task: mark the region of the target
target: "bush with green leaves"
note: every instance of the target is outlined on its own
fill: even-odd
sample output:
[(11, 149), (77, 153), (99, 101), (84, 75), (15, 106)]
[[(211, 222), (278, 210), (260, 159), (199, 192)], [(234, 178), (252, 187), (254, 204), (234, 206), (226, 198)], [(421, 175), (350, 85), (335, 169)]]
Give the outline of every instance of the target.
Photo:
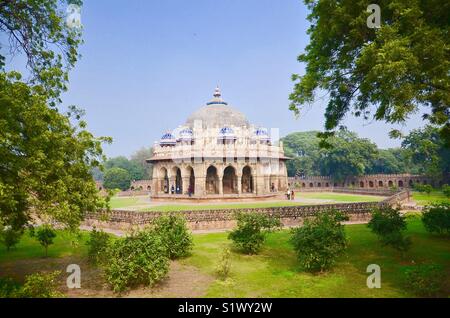
[(23, 229), (17, 230), (13, 229), (10, 225), (4, 226), (0, 224), (0, 243), (4, 245), (8, 251), (13, 247), (18, 244), (23, 233)]
[(61, 270), (48, 273), (37, 273), (26, 276), (24, 284), (18, 293), (18, 297), (25, 298), (57, 298), (64, 297), (64, 294), (58, 290), (58, 279), (61, 274)]
[(170, 214), (172, 215), (167, 215), (156, 218), (153, 222), (154, 229), (156, 233), (160, 235), (165, 246), (166, 247), (169, 258), (174, 259), (187, 256), (192, 249), (193, 245), (193, 241), (192, 236), (188, 230), (185, 218), (183, 216), (176, 214)]
[(20, 289), (20, 284), (19, 284), (12, 279), (10, 278), (1, 278), (0, 276), (0, 298), (16, 298)]
[(231, 270), (231, 252), (229, 248), (224, 248), (220, 256), (219, 263), (218, 263), (216, 268), (216, 272), (220, 279), (224, 280), (228, 277)]
[(444, 195), (448, 198), (450, 198), (450, 186), (448, 184), (444, 184), (442, 187), (442, 191)]
[(153, 286), (167, 275), (169, 267), (169, 259), (165, 244), (163, 242), (161, 237), (155, 230), (147, 228), (140, 231), (134, 232), (129, 236), (115, 240), (108, 248), (108, 261), (104, 266), (106, 280), (115, 292), (123, 292), (130, 288), (136, 287), (141, 285), (146, 286)]
[(430, 185), (426, 184), (422, 185), (417, 183), (413, 185), (413, 189), (419, 192), (424, 192), (428, 194), (428, 195), (433, 191), (433, 187)]
[(298, 259), (302, 268), (311, 272), (321, 272), (330, 268), (334, 265), (338, 257), (344, 252), (347, 247), (347, 240), (344, 228), (341, 222), (349, 219), (348, 217), (336, 211), (332, 210), (319, 213), (313, 218), (309, 218), (305, 220), (303, 225), (291, 230), (291, 237), (290, 241), (296, 251)]
[(255, 212), (249, 213), (238, 212), (234, 215), (237, 221), (237, 226), (233, 231), (229, 233), (228, 238), (232, 240), (237, 247), (247, 254), (255, 254), (259, 251), (265, 240), (267, 233), (280, 227), (281, 227), (281, 223), (279, 219)]
[(422, 264), (416, 265), (410, 267), (405, 270), (405, 284), (407, 289), (413, 293), (418, 296), (425, 297), (435, 297), (439, 295), (445, 276), (442, 266), (434, 264)]
[(450, 234), (450, 203), (443, 202), (441, 203), (436, 203), (430, 206), (426, 206), (422, 213), (422, 221), (427, 231), (431, 233), (444, 234)]
[(35, 228), (32, 227), (30, 230), (30, 236), (36, 238), (41, 245), (45, 248), (45, 255), (47, 258), (48, 254), (48, 247), (54, 243), (53, 241), (57, 234), (56, 233), (55, 229), (49, 224), (44, 224)]
[(101, 264), (108, 260), (107, 251), (108, 247), (110, 243), (111, 237), (110, 235), (102, 230), (97, 230), (95, 227), (90, 231), (89, 238), (86, 243), (88, 247), (88, 257), (89, 261), (93, 264)]
[(372, 213), (372, 217), (367, 226), (371, 229), (371, 231), (377, 235), (381, 241), (383, 245), (390, 246), (399, 251), (405, 251), (409, 249), (411, 242), (409, 238), (404, 236), (403, 232), (407, 229), (407, 225), (405, 217), (400, 214), (400, 210), (389, 207), (381, 207), (373, 210)]

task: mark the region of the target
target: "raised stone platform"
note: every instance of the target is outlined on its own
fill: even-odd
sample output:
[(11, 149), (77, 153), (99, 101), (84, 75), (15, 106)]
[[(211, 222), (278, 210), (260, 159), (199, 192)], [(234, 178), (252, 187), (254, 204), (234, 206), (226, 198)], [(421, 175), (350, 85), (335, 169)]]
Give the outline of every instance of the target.
[(220, 202), (244, 202), (267, 201), (276, 200), (284, 198), (284, 194), (280, 192), (268, 194), (259, 195), (251, 194), (235, 194), (213, 195), (198, 196), (192, 195), (191, 197), (186, 194), (159, 194), (151, 196), (151, 200), (155, 202), (161, 202), (174, 201), (182, 203), (184, 202), (187, 203), (200, 202), (204, 203), (213, 202), (215, 203)]

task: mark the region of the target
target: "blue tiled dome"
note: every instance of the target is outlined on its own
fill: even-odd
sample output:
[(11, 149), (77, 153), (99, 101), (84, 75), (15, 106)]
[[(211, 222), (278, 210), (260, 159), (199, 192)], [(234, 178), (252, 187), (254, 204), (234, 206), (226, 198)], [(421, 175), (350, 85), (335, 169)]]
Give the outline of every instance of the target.
[(269, 133), (267, 129), (262, 127), (260, 127), (255, 130), (255, 135), (258, 140), (260, 140), (269, 141), (270, 139)]
[(218, 138), (221, 139), (236, 139), (235, 135), (234, 134), (234, 130), (230, 127), (226, 127), (228, 126), (221, 128), (219, 131)]
[(193, 130), (190, 128), (183, 128), (183, 129), (179, 131), (179, 140), (192, 140), (193, 138)]
[(176, 144), (176, 142), (175, 138), (171, 132), (167, 132), (161, 137), (160, 144), (161, 145), (172, 145)]

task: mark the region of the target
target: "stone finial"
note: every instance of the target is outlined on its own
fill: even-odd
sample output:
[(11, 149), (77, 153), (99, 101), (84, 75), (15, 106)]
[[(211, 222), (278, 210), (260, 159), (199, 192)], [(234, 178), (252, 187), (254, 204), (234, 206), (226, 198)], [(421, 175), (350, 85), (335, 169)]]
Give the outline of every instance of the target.
[(221, 97), (221, 93), (218, 85), (215, 89), (215, 91), (213, 95), (215, 98), (219, 98)]

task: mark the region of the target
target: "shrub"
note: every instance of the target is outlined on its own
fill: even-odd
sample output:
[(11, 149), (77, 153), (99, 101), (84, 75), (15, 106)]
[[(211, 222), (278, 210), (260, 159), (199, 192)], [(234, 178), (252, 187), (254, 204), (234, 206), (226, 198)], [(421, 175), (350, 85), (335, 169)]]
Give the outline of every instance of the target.
[(31, 236), (36, 238), (41, 245), (45, 248), (45, 255), (47, 258), (48, 254), (48, 249), (49, 245), (53, 244), (53, 240), (56, 236), (56, 232), (51, 225), (47, 224), (44, 224), (36, 228), (31, 228), (30, 233)]
[(367, 226), (380, 238), (381, 242), (385, 245), (390, 246), (400, 251), (406, 251), (410, 247), (411, 243), (409, 238), (403, 236), (403, 232), (407, 226), (406, 222), (405, 217), (401, 215), (399, 209), (394, 209), (390, 207), (386, 207), (382, 208), (378, 208), (372, 211), (372, 217)]
[(108, 261), (105, 265), (105, 273), (106, 279), (115, 292), (121, 292), (133, 287), (141, 285), (148, 286), (152, 286), (167, 275), (169, 266), (169, 259), (167, 255), (166, 247), (161, 238), (154, 230), (146, 229), (133, 233), (125, 238), (115, 240), (108, 248)]
[(413, 187), (416, 191), (420, 192), (424, 192), (428, 194), (428, 195), (433, 191), (433, 187), (432, 186), (427, 184), (428, 185), (414, 184)]
[(237, 222), (237, 228), (230, 232), (228, 238), (232, 240), (237, 247), (247, 254), (256, 254), (260, 249), (265, 240), (266, 234), (276, 228), (281, 226), (281, 222), (277, 219), (258, 213), (245, 213), (239, 212), (235, 214)]
[(443, 193), (446, 197), (450, 197), (450, 186), (448, 184), (444, 184), (442, 187), (442, 191)]
[(96, 264), (100, 264), (104, 263), (107, 259), (107, 249), (111, 239), (110, 235), (101, 230), (98, 230), (94, 227), (90, 232), (88, 241), (85, 243), (88, 247), (88, 258), (91, 263)]
[(20, 285), (12, 280), (11, 278), (0, 278), (0, 298), (12, 298), (17, 297), (19, 289), (20, 289)]
[(220, 278), (224, 280), (228, 277), (231, 270), (231, 252), (229, 248), (225, 248), (221, 253), (219, 262), (216, 268), (216, 272), (219, 277)]
[(426, 206), (422, 214), (422, 221), (427, 231), (436, 233), (441, 234), (445, 233), (450, 234), (450, 203), (436, 203), (430, 206)]
[(61, 274), (60, 270), (48, 273), (37, 273), (26, 276), (24, 285), (18, 293), (18, 296), (24, 298), (49, 298), (62, 297), (65, 295), (58, 290), (58, 285), (57, 278)]
[(168, 215), (157, 218), (153, 223), (155, 232), (159, 234), (166, 248), (169, 258), (174, 259), (181, 257), (187, 256), (190, 252), (193, 245), (193, 241), (186, 224), (185, 218), (180, 215)]
[(0, 223), (0, 243), (4, 245), (8, 251), (13, 247), (19, 242), (23, 232), (22, 230), (16, 230), (14, 229), (10, 226), (2, 226)]
[(349, 219), (337, 211), (330, 211), (318, 214), (315, 218), (305, 220), (303, 226), (291, 230), (292, 235), (290, 241), (294, 248), (301, 266), (306, 270), (312, 272), (323, 271), (333, 266), (338, 256), (344, 252), (347, 246), (347, 242), (344, 227), (340, 222)]
[(440, 291), (444, 277), (444, 275), (442, 267), (434, 264), (420, 265), (416, 265), (409, 268), (405, 271), (405, 284), (407, 289), (413, 292), (416, 296), (432, 297), (437, 296)]

